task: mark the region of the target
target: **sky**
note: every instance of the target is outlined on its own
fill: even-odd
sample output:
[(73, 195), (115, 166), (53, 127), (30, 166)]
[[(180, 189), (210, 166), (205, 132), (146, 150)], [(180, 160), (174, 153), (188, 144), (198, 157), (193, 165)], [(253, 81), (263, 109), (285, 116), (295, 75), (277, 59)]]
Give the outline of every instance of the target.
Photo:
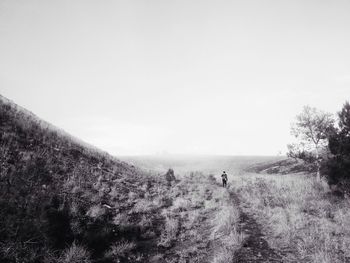
[(83, 140), (115, 155), (172, 154), (274, 155), (286, 152), (286, 146), (292, 139), (290, 132), (291, 123), (305, 104), (333, 113), (339, 111), (345, 101), (350, 99), (350, 0), (247, 0), (241, 1), (207, 0), (132, 0), (128, 1), (50, 0), (0, 0), (0, 93), (44, 119)]

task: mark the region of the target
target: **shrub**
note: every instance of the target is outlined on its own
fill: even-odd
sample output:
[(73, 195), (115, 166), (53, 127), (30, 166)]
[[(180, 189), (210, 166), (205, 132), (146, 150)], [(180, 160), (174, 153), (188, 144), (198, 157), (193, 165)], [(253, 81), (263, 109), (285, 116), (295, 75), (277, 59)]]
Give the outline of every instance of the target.
[(90, 253), (82, 246), (78, 245), (74, 242), (71, 247), (65, 250), (59, 260), (59, 263), (89, 263), (91, 262), (90, 257)]
[(106, 212), (106, 208), (105, 208), (100, 205), (94, 205), (88, 210), (87, 215), (90, 217), (95, 218), (95, 219), (100, 217), (104, 215)]
[(175, 176), (174, 171), (173, 169), (169, 169), (165, 175), (164, 176), (166, 181), (169, 187), (172, 183), (172, 182), (176, 180)]
[(125, 241), (121, 241), (111, 246), (110, 250), (107, 251), (105, 255), (107, 256), (105, 257), (114, 257), (112, 258), (124, 257), (134, 249), (136, 248), (136, 244), (133, 242)]
[(328, 180), (330, 184), (337, 184), (339, 185), (346, 184), (341, 188), (346, 191), (346, 186), (348, 186), (350, 181), (350, 105), (347, 101), (344, 105), (342, 110), (338, 113), (339, 121), (338, 123), (339, 129), (333, 129), (329, 137), (329, 147), (332, 157), (328, 160), (324, 162), (322, 167), (324, 172), (327, 176)]
[(165, 225), (161, 235), (160, 240), (158, 243), (158, 246), (166, 247), (167, 248), (171, 247), (173, 243), (176, 239), (179, 229), (179, 223), (178, 219), (170, 217), (167, 215), (165, 218)]
[(71, 219), (69, 213), (66, 209), (61, 209), (59, 206), (60, 202), (57, 197), (54, 197), (50, 205), (45, 208), (44, 213), (44, 223), (43, 227), (45, 231), (45, 235), (49, 243), (53, 248), (58, 249), (62, 249), (64, 248), (73, 241), (73, 234), (71, 228), (70, 221)]

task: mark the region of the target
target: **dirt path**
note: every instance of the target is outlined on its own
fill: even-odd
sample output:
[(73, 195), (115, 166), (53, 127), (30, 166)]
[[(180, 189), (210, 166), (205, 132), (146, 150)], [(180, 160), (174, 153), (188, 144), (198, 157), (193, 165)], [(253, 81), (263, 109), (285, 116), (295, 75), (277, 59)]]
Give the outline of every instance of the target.
[[(240, 228), (240, 232), (244, 233), (245, 237), (242, 247), (235, 253), (233, 263), (266, 262), (283, 262), (282, 257), (276, 250), (270, 248), (261, 230), (261, 227), (252, 216), (246, 213), (240, 208), (239, 208), (240, 214), (240, 220), (239, 224)], [(231, 192), (230, 195), (236, 206), (240, 207), (240, 204), (238, 196), (235, 193)]]

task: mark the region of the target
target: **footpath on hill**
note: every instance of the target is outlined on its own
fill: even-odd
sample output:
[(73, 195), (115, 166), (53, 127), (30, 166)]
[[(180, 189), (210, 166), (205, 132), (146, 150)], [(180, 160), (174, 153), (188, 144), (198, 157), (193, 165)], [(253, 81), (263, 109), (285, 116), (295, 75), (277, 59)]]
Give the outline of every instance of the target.
[(238, 208), (240, 214), (239, 223), (239, 230), (245, 237), (242, 244), (241, 248), (235, 252), (234, 256), (233, 263), (237, 263), (262, 262), (283, 262), (281, 254), (277, 251), (271, 248), (266, 240), (261, 227), (256, 221), (253, 216), (246, 213), (241, 209), (240, 204), (239, 198), (236, 193), (230, 190), (230, 196), (232, 200), (234, 205)]
[(238, 210), (234, 207), (228, 191), (219, 184), (213, 178), (194, 173), (184, 178), (178, 183), (172, 186), (166, 194), (172, 199), (172, 205), (163, 211), (166, 218), (165, 227), (162, 236), (160, 244), (165, 246), (166, 250), (162, 255), (156, 255), (151, 258), (149, 262), (156, 263), (173, 263), (177, 262), (182, 263), (203, 263), (207, 262), (224, 263), (232, 261), (234, 252), (239, 248), (240, 244), (239, 237), (236, 232), (239, 215)]
[(244, 210), (240, 202), (239, 195), (232, 189), (226, 189), (222, 187), (214, 181), (208, 181), (201, 177), (188, 177), (170, 191), (170, 195), (179, 194), (174, 200), (173, 206), (169, 208), (168, 213), (172, 214), (177, 226), (173, 239), (174, 243), (162, 257), (156, 256), (150, 262), (156, 263), (161, 262), (179, 262), (183, 263), (192, 262), (238, 263), (261, 262), (283, 262), (283, 257), (281, 253), (270, 247), (262, 230), (262, 226), (255, 220), (253, 216)]
[(234, 256), (233, 263), (246, 262), (244, 263), (255, 262), (283, 262), (281, 254), (277, 251), (271, 248), (268, 244), (263, 233), (262, 232), (261, 227), (252, 216), (242, 210), (240, 206), (240, 202), (237, 194), (230, 190), (230, 196), (233, 202), (234, 206), (238, 208), (240, 214), (239, 223), (239, 230), (245, 237), (242, 244), (241, 248), (235, 252)]

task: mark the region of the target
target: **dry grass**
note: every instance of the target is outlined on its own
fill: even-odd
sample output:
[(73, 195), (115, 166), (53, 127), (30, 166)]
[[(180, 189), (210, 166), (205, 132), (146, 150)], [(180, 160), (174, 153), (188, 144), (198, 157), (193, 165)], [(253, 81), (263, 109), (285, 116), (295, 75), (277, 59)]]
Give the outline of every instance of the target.
[[(150, 258), (159, 258), (160, 262), (202, 262), (210, 260), (215, 250), (211, 247), (217, 245), (230, 247), (234, 242), (236, 246), (240, 242), (235, 237), (235, 213), (226, 190), (222, 189), (212, 178), (199, 174), (193, 174), (178, 181), (171, 173), (168, 177), (149, 174), (82, 143), (59, 131), (22, 109), (0, 97), (1, 127), (0, 164), (0, 190), (1, 194), (0, 207), (0, 231), (4, 240), (0, 243), (0, 258), (9, 262), (43, 262), (45, 257), (45, 262), (87, 262), (91, 261), (98, 262), (123, 262), (146, 262)], [(216, 218), (217, 213), (222, 216)], [(232, 240), (227, 243), (226, 238)]]
[(247, 175), (241, 175), (234, 178), (233, 186), (234, 190), (239, 194), (248, 212), (254, 214), (263, 227), (271, 246), (284, 252), (286, 256), (284, 260), (294, 262), (325, 262), (329, 263), (338, 262), (345, 262), (349, 260), (350, 254), (350, 223), (349, 219), (350, 213), (349, 209), (350, 203), (349, 199), (339, 199), (331, 196), (326, 182), (316, 182), (314, 178), (302, 174), (278, 175), (263, 175), (249, 174)]
[[(215, 241), (215, 246), (218, 247), (212, 261), (214, 263), (219, 263), (232, 262), (234, 254), (240, 247), (242, 243), (243, 239), (243, 235), (238, 231), (239, 211), (234, 205), (230, 198), (227, 190), (223, 188), (219, 188), (219, 189), (213, 197), (213, 202), (218, 202), (219, 204), (218, 209), (212, 221), (212, 228), (211, 239)], [(210, 207), (213, 205), (209, 203), (208, 206)]]
[(165, 224), (164, 229), (162, 233), (159, 241), (158, 244), (160, 246), (168, 248), (168, 247), (172, 246), (172, 245), (176, 240), (177, 235), (179, 230), (179, 220), (171, 215), (166, 215), (165, 220)]
[(90, 258), (90, 254), (87, 250), (87, 249), (82, 246), (78, 245), (75, 243), (73, 243), (71, 247), (65, 250), (60, 258), (59, 257), (58, 263), (89, 263), (91, 262)]
[(164, 209), (163, 213), (166, 219), (164, 228), (159, 244), (160, 246), (170, 248), (168, 256), (161, 262), (229, 262), (233, 257), (234, 252), (240, 247), (242, 240), (241, 235), (237, 230), (239, 214), (237, 209), (233, 204), (228, 191), (220, 186), (213, 178), (199, 173), (192, 173), (191, 175), (183, 177), (180, 182), (174, 185), (169, 190), (167, 194), (172, 201), (172, 205)]
[(111, 246), (110, 250), (106, 252), (106, 256), (108, 257), (117, 258), (115, 257), (126, 256), (131, 251), (136, 248), (136, 244), (132, 242), (126, 241), (121, 241), (116, 244)]

